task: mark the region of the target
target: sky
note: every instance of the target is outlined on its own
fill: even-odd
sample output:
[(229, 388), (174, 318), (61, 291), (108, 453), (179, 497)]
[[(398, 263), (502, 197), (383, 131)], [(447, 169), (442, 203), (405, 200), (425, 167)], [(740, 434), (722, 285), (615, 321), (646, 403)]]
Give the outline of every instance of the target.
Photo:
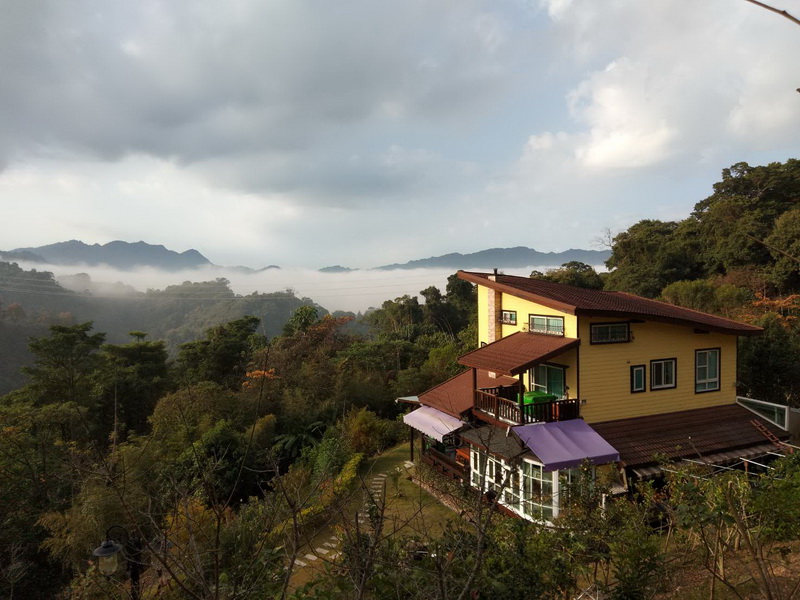
[[(215, 264), (317, 269), (333, 265), (363, 268), (456, 252), (466, 253), (494, 247), (528, 246), (543, 251), (598, 247), (598, 240), (645, 218), (682, 219), (711, 192), (723, 169), (743, 160), (753, 165), (796, 158), (800, 137), (800, 26), (744, 0), (490, 0), (341, 0), (231, 0), (221, 2), (162, 0), (2, 0), (0, 31), (0, 250), (78, 239), (88, 243), (141, 240), (179, 251), (195, 248)], [(780, 0), (780, 7), (800, 17), (800, 0)]]

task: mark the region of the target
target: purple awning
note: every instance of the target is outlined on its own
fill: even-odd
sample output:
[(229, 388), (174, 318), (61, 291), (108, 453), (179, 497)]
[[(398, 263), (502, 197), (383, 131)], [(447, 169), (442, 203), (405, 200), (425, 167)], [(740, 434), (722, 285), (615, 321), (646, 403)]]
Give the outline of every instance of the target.
[(435, 439), (441, 443), (444, 437), (466, 424), (463, 421), (436, 409), (427, 406), (423, 406), (403, 416), (403, 421), (408, 425)]
[(513, 427), (513, 431), (528, 448), (537, 456), (544, 466), (545, 472), (578, 467), (585, 459), (596, 465), (619, 461), (619, 452), (580, 418), (566, 421), (536, 424)]

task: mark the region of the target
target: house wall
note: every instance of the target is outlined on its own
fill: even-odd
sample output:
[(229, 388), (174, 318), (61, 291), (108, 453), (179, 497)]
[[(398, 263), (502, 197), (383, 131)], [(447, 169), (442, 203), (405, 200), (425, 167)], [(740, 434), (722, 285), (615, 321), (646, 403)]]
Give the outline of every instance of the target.
[[(579, 317), (504, 293), (500, 295), (495, 311), (512, 310), (517, 312), (517, 325), (499, 325), (503, 337), (528, 329), (529, 314), (564, 317), (565, 337), (581, 339), (581, 346), (552, 359), (549, 364), (566, 366), (568, 397), (582, 399), (581, 415), (589, 423), (722, 405), (735, 402), (737, 336), (712, 333), (695, 333), (692, 327), (656, 322), (631, 323), (632, 341), (625, 343), (591, 344), (590, 327), (592, 323), (626, 322), (625, 320), (605, 317)], [(718, 391), (695, 393), (695, 350), (720, 348), (720, 387)], [(676, 388), (651, 390), (651, 360), (676, 358)], [(490, 296), (495, 291), (479, 285), (479, 342), (490, 343), (489, 319)], [(631, 393), (629, 368), (633, 365), (645, 365), (646, 391)], [(527, 372), (523, 378), (526, 388), (531, 389)]]
[[(565, 337), (576, 338), (578, 334), (576, 316), (504, 293), (500, 295), (500, 302), (496, 309), (498, 316), (502, 310), (511, 310), (517, 312), (517, 325), (500, 325), (503, 338), (519, 331), (527, 330), (530, 314), (563, 317), (565, 324)], [(489, 319), (490, 295), (494, 295), (494, 290), (483, 286), (479, 286), (478, 301), (478, 345), (494, 341), (490, 334)]]
[[(580, 398), (586, 402), (581, 407), (581, 415), (589, 423), (707, 407), (733, 403), (736, 397), (736, 336), (712, 333), (706, 334), (695, 333), (692, 328), (672, 324), (649, 322), (630, 324), (633, 341), (626, 343), (590, 344), (590, 327), (591, 323), (606, 323), (620, 321), (615, 319), (581, 317), (580, 322)], [(695, 349), (720, 348), (720, 391), (695, 393)], [(651, 360), (676, 358), (676, 388), (651, 390)], [(645, 365), (646, 392), (630, 393), (630, 369), (631, 365)]]

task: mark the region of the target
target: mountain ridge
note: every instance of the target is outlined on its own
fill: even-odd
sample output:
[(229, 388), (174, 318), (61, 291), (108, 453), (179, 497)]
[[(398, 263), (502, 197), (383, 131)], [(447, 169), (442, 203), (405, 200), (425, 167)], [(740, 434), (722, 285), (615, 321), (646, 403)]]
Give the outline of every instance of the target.
[(466, 254), (458, 253), (449, 253), (444, 255), (381, 266), (375, 269), (380, 270), (428, 268), (445, 268), (462, 269), (473, 268), (490, 269), (495, 267), (502, 268), (516, 268), (532, 266), (550, 266), (557, 267), (567, 262), (577, 261), (592, 265), (602, 264), (610, 257), (611, 252), (607, 250), (603, 251), (572, 249), (560, 252), (540, 252), (524, 246), (519, 246), (511, 248), (494, 248)]
[(91, 266), (106, 265), (123, 270), (131, 270), (139, 267), (152, 266), (168, 271), (176, 271), (184, 269), (194, 269), (204, 266), (212, 266), (211, 262), (196, 250), (192, 249), (180, 253), (169, 249), (162, 245), (155, 245), (140, 241), (133, 243), (117, 240), (102, 245), (97, 243), (90, 245), (78, 240), (70, 240), (38, 247), (18, 248), (2, 255), (26, 254), (41, 257), (47, 264), (62, 265), (76, 265), (83, 264)]
[[(167, 271), (178, 271), (217, 266), (195, 249), (178, 252), (169, 249), (162, 245), (155, 245), (140, 241), (132, 243), (118, 240), (103, 244), (87, 244), (79, 240), (71, 240), (42, 246), (19, 248), (9, 251), (0, 251), (0, 260), (23, 261), (64, 266), (91, 266), (106, 265), (126, 272), (141, 267), (152, 267)], [(531, 266), (556, 267), (571, 261), (577, 261), (592, 265), (601, 265), (610, 257), (610, 251), (585, 250), (572, 248), (561, 252), (541, 252), (523, 245), (510, 248), (492, 248), (470, 253), (456, 252), (369, 268), (363, 270), (392, 270), (445, 268), (454, 270), (463, 269), (519, 268)], [(258, 269), (240, 266), (222, 268), (247, 274), (251, 274), (273, 269), (281, 269), (276, 264)], [(339, 265), (318, 269), (323, 273), (339, 273), (361, 270)]]

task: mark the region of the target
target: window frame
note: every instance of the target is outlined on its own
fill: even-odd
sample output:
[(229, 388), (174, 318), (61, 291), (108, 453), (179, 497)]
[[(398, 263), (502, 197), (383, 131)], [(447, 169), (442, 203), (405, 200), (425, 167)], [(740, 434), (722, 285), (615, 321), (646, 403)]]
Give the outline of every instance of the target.
[[(529, 332), (537, 333), (561, 337), (565, 337), (565, 320), (563, 316), (534, 314), (528, 314), (528, 328)], [(534, 329), (534, 318), (545, 319), (545, 329)], [(550, 320), (555, 321), (560, 321), (560, 329), (550, 329)]]
[[(721, 387), (721, 347), (710, 348), (696, 349), (695, 352), (695, 394), (720, 391)], [(698, 364), (698, 360), (701, 353), (707, 354), (712, 353), (716, 353), (716, 378), (710, 378), (700, 379), (699, 374), (700, 365)], [(701, 384), (716, 383), (716, 387), (699, 390), (697, 386)], [(708, 363), (702, 366), (707, 369)]]
[[(567, 373), (568, 366), (549, 363), (542, 363), (529, 368), (528, 373), (528, 382), (530, 391), (544, 391), (545, 393), (552, 394), (548, 389), (550, 387), (551, 379), (549, 374), (551, 369), (558, 370), (561, 372), (563, 392), (559, 399), (566, 399), (568, 396)], [(545, 380), (543, 384), (537, 381), (536, 371), (541, 368), (544, 368)]]
[(500, 323), (502, 324), (516, 326), (517, 324), (517, 310), (501, 310)]
[[(650, 391), (656, 391), (668, 389), (675, 389), (677, 386), (677, 357), (670, 357), (672, 358), (655, 359), (650, 361)], [(656, 385), (655, 383), (657, 378), (655, 374), (656, 365), (662, 365), (662, 380), (663, 378), (663, 365), (672, 363), (672, 380), (671, 384), (664, 384)]]
[[(646, 375), (647, 371), (645, 364), (641, 364), (637, 365), (632, 365), (630, 368), (630, 394), (638, 393), (647, 392), (647, 379)], [(642, 381), (640, 389), (636, 387), (635, 382), (636, 381), (634, 372), (641, 369), (642, 377)]]
[[(592, 323), (590, 325), (590, 344), (603, 344), (626, 343), (630, 343), (632, 339), (630, 326), (630, 322), (626, 321), (624, 322), (614, 322)], [(624, 339), (614, 339), (600, 340), (596, 339), (595, 334), (596, 328), (610, 328), (616, 326), (625, 326), (625, 334)]]

